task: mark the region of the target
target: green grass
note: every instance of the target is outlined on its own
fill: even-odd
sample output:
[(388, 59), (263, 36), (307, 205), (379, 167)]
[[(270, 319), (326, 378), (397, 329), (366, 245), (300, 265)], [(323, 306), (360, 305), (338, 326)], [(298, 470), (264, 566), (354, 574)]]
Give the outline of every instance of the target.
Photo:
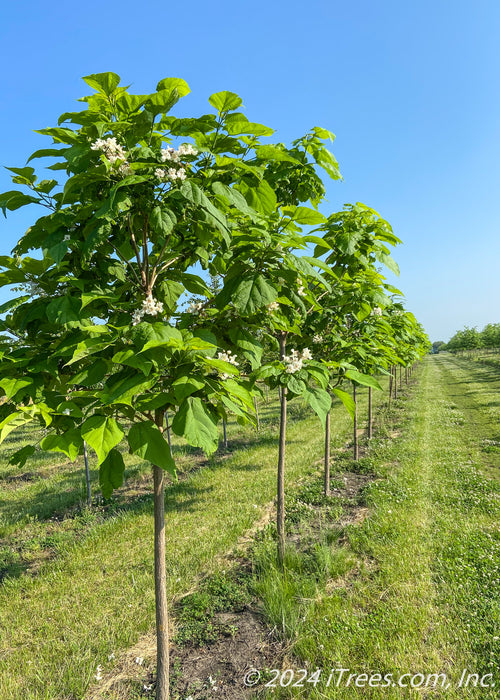
[(322, 566), (308, 553), (289, 546), (285, 577), (277, 573), (271, 548), (255, 554), (262, 567), (258, 588), (270, 619), (289, 644), (289, 656), (282, 667), (325, 670), (319, 682), (269, 691), (269, 697), (338, 698), (383, 698), (420, 697), (425, 691), (392, 687), (369, 687), (367, 682), (325, 686), (330, 669), (347, 668), (351, 674), (391, 674), (395, 682), (403, 674), (447, 674), (448, 689), (427, 690), (431, 697), (457, 699), (465, 697), (498, 698), (497, 688), (457, 688), (463, 669), (484, 676), (493, 672), (493, 683), (500, 684), (496, 666), (500, 651), (500, 534), (497, 526), (500, 514), (500, 484), (492, 454), (483, 450), (484, 436), (498, 432), (497, 414), (491, 412), (491, 401), (500, 387), (500, 371), (487, 375), (469, 362), (442, 356), (426, 360), (420, 386), (412, 398), (403, 397), (398, 406), (401, 436), (393, 441), (374, 439), (367, 466), (379, 477), (363, 490), (363, 500), (372, 512), (362, 524), (348, 526), (347, 541), (339, 541)]
[[(15, 484), (5, 479), (15, 473), (5, 457), (17, 447), (10, 442), (2, 454), (3, 484), (1, 492), (3, 551), (15, 550), (21, 561), (6, 563), (7, 575), (0, 589), (0, 627), (1, 631), (0, 696), (4, 700), (46, 700), (83, 698), (93, 682), (98, 664), (107, 672), (114, 666), (107, 656), (134, 645), (141, 636), (154, 628), (152, 515), (149, 467), (136, 462), (128, 464), (126, 496), (118, 496), (109, 503), (100, 504), (92, 514), (82, 507), (82, 492), (78, 487), (82, 467), (41, 454), (33, 466), (22, 469), (36, 471), (36, 479)], [(174, 451), (187, 476), (166, 492), (167, 573), (171, 600), (192, 589), (201, 574), (216, 573), (221, 556), (233, 548), (239, 539), (259, 518), (265, 505), (275, 497), (278, 416), (276, 400), (269, 405), (260, 404), (262, 430), (258, 436), (253, 428), (228, 425), (229, 453), (216, 456), (197, 470), (191, 472), (196, 455), (177, 442)], [(288, 438), (287, 484), (306, 478), (318, 468), (312, 464), (321, 460), (323, 437), (317, 418), (296, 402), (291, 402)], [(333, 446), (340, 447), (348, 437), (351, 423), (342, 407), (336, 406), (332, 419)], [(23, 563), (37, 547), (45, 552), (47, 544), (51, 560), (40, 564), (35, 575), (27, 575)], [(366, 409), (366, 396), (361, 396), (361, 411)], [(385, 400), (379, 393), (377, 402)]]

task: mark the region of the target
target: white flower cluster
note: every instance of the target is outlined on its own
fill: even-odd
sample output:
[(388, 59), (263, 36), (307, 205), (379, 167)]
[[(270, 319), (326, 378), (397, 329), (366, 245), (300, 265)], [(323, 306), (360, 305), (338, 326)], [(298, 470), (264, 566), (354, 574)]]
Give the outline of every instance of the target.
[(300, 354), (297, 350), (292, 350), (290, 355), (285, 356), (283, 359), (286, 365), (286, 372), (290, 374), (294, 373), (298, 371), (302, 368), (304, 360), (312, 360), (312, 355), (309, 349), (305, 348)]
[(279, 309), (280, 307), (279, 303), (275, 301), (276, 302), (272, 302), (269, 304), (267, 306), (268, 311), (271, 312)]
[(126, 153), (122, 146), (117, 142), (115, 137), (109, 137), (105, 139), (100, 138), (91, 144), (91, 150), (102, 151), (113, 166), (118, 166), (118, 172), (122, 175), (129, 175), (132, 171), (128, 162)]
[[(219, 352), (217, 357), (218, 359), (229, 363), (235, 366), (239, 366), (239, 362), (237, 360), (236, 356), (229, 350), (226, 352)], [(220, 378), (223, 380), (228, 379), (230, 375), (226, 373), (220, 373)]]
[(306, 294), (305, 288), (303, 282), (299, 278), (298, 282), (298, 286), (297, 291), (298, 295), (304, 297)]
[(155, 169), (154, 175), (160, 180), (175, 180), (177, 179), (182, 180), (186, 180), (186, 170), (182, 167), (178, 169), (174, 168), (165, 169), (159, 168)]
[(382, 316), (383, 313), (381, 308), (377, 306), (372, 309), (370, 315), (373, 316)]
[(202, 302), (196, 303), (193, 302), (188, 306), (187, 311), (189, 313), (198, 313), (202, 311), (203, 309), (204, 304)]
[(321, 335), (317, 334), (315, 334), (313, 338), (313, 343), (316, 344), (323, 342), (323, 338)]
[(98, 665), (96, 670), (95, 679), (98, 681), (102, 680), (102, 666), (100, 665)]
[(162, 162), (170, 161), (179, 163), (181, 156), (191, 155), (196, 156), (198, 153), (197, 149), (191, 144), (183, 144), (176, 150), (171, 147), (165, 149), (161, 149), (161, 158)]
[(163, 313), (163, 305), (161, 302), (157, 302), (150, 293), (142, 303), (142, 308), (134, 311), (132, 315), (132, 325), (137, 325), (141, 321), (143, 316), (147, 314), (155, 316), (159, 313)]

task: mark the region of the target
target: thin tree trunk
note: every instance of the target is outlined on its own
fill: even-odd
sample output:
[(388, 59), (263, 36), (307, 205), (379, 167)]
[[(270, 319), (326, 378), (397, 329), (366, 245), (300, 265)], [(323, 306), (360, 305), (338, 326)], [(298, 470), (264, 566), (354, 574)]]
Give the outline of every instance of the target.
[(324, 492), (325, 496), (330, 496), (330, 421), (331, 413), (329, 410), (326, 416), (325, 433), (325, 440), (324, 463)]
[(408, 367), (405, 367), (405, 384), (408, 385), (408, 373), (409, 375)]
[(223, 421), (223, 445), (226, 450), (228, 446), (227, 437), (226, 422), (224, 418)]
[(357, 408), (357, 397), (356, 386), (353, 382), (353, 397), (355, 406), (354, 411), (354, 460), (358, 461), (359, 455), (358, 440), (357, 429), (358, 431)]
[(392, 393), (393, 377), (392, 365), (390, 369), (389, 384), (389, 396), (388, 405), (390, 409), (391, 403)]
[(172, 451), (171, 436), (169, 420), (169, 415), (167, 410), (165, 413), (166, 427), (168, 444), (169, 444), (170, 451)]
[(254, 406), (256, 415), (257, 425), (257, 432), (259, 432), (260, 428), (260, 422), (258, 409), (257, 400), (257, 399), (254, 395)]
[(402, 366), (400, 366), (399, 371), (400, 385), (400, 389), (402, 389)]
[(266, 404), (269, 404), (269, 388), (266, 384), (265, 388), (266, 394)]
[(373, 418), (372, 415), (372, 389), (371, 385), (368, 389), (368, 438), (371, 439), (372, 437)]
[(394, 399), (397, 399), (397, 367), (395, 364), (394, 369), (394, 379), (393, 383), (394, 395)]
[(157, 659), (156, 700), (168, 700), (170, 696), (169, 689), (169, 632), (168, 609), (166, 586), (166, 561), (165, 538), (164, 495), (164, 470), (154, 464), (153, 468), (154, 486), (154, 551), (156, 622)]
[(86, 488), (87, 498), (87, 505), (90, 507), (92, 503), (90, 476), (87, 449), (86, 441), (83, 441), (83, 453), (85, 469)]
[[(278, 566), (282, 571), (284, 567), (285, 545), (285, 466), (286, 444), (287, 401), (287, 387), (281, 387), (280, 398), (281, 398), (280, 417), (279, 451), (278, 460), (277, 483), (277, 536), (278, 540), (277, 544)], [(284, 358), (286, 351), (286, 333), (282, 332), (280, 336), (280, 359)]]

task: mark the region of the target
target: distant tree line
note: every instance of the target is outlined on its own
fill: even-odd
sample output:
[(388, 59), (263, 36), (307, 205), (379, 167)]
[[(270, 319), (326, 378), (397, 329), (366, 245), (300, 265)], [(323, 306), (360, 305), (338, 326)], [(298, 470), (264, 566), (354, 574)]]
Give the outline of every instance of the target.
[(463, 330), (458, 330), (447, 344), (439, 341), (433, 343), (433, 352), (449, 351), (453, 353), (461, 353), (483, 348), (491, 351), (500, 350), (500, 323), (490, 323), (485, 326), (481, 332), (476, 327), (472, 327), (465, 326)]

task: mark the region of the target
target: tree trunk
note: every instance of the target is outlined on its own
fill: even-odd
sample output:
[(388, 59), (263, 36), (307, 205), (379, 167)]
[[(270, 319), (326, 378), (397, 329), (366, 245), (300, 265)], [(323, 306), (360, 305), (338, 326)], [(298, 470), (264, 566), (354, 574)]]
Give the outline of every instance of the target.
[[(284, 486), (285, 478), (286, 431), (287, 413), (287, 387), (281, 387), (280, 398), (281, 398), (280, 417), (279, 452), (278, 461), (277, 484), (277, 534), (278, 540), (277, 545), (278, 565), (282, 571), (284, 567), (285, 545), (285, 490)], [(286, 333), (282, 332), (280, 336), (280, 359), (284, 358), (286, 351)]]
[(168, 700), (170, 696), (169, 689), (169, 635), (168, 608), (166, 588), (166, 561), (165, 538), (164, 501), (164, 470), (155, 465), (153, 469), (154, 485), (154, 552), (155, 584), (156, 624), (157, 658), (156, 700)]
[[(165, 475), (164, 470), (153, 464), (154, 502), (154, 569), (155, 591), (156, 627), (157, 657), (156, 700), (169, 700), (170, 696), (169, 681), (169, 621), (166, 582), (165, 517)], [(155, 422), (162, 433), (164, 430), (163, 424), (164, 416), (162, 411), (155, 411)]]
[(388, 403), (389, 409), (391, 405), (392, 391), (393, 378), (392, 365), (390, 369), (389, 384), (389, 396)]
[(353, 397), (355, 406), (354, 411), (354, 460), (358, 461), (359, 455), (358, 440), (357, 429), (358, 431), (357, 408), (357, 395), (356, 386), (353, 382)]
[(86, 488), (87, 498), (87, 506), (91, 507), (92, 501), (91, 492), (90, 475), (88, 459), (87, 448), (86, 441), (83, 441), (83, 453), (85, 469)]
[(169, 421), (169, 415), (167, 410), (165, 413), (166, 426), (167, 436), (167, 438), (170, 450), (172, 451), (171, 438), (170, 426)]
[(395, 401), (397, 398), (397, 366), (394, 366), (394, 380), (393, 382), (394, 396)]
[(330, 420), (331, 412), (329, 411), (326, 416), (325, 433), (325, 440), (324, 463), (324, 492), (325, 496), (330, 496)]
[(223, 445), (226, 450), (228, 446), (227, 437), (226, 422), (224, 418), (223, 421)]
[(257, 399), (254, 395), (254, 406), (256, 415), (257, 425), (257, 432), (259, 432), (260, 428), (260, 422), (258, 409), (257, 400)]
[(408, 385), (408, 373), (409, 375), (408, 367), (405, 367), (405, 384)]
[(402, 389), (402, 366), (400, 366), (399, 371), (400, 385), (400, 389)]
[(372, 437), (372, 428), (373, 424), (372, 409), (372, 387), (369, 387), (368, 392), (368, 438), (371, 439)]

